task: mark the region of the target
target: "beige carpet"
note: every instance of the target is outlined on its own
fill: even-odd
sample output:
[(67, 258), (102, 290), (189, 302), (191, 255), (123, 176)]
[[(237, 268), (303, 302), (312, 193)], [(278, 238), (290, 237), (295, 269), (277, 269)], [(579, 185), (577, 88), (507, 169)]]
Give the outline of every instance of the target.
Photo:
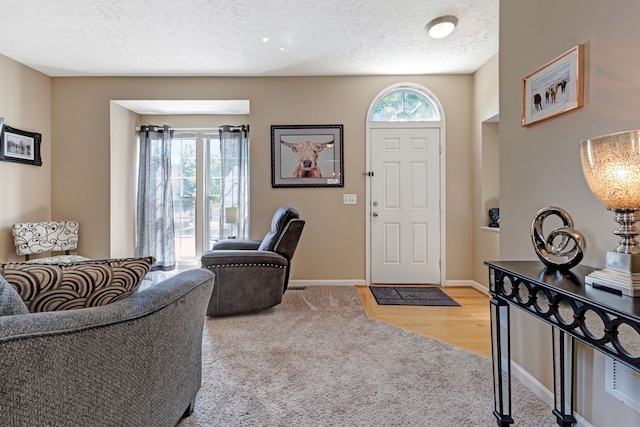
[[(282, 304), (259, 314), (210, 319), (206, 322), (203, 343), (203, 383), (197, 399), (195, 413), (181, 422), (180, 427), (213, 426), (497, 426), (493, 414), (492, 366), (489, 359), (368, 318), (363, 310), (355, 287), (315, 287), (287, 291)], [(513, 384), (515, 426), (554, 426), (555, 422), (550, 408), (514, 379)]]

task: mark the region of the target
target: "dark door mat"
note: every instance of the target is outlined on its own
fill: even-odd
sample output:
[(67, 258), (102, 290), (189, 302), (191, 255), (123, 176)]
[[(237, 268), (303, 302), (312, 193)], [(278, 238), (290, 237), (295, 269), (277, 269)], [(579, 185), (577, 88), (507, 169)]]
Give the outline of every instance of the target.
[(369, 288), (379, 305), (396, 305), (419, 306), (461, 306), (458, 303), (438, 288), (434, 287), (407, 287), (385, 286), (370, 286)]

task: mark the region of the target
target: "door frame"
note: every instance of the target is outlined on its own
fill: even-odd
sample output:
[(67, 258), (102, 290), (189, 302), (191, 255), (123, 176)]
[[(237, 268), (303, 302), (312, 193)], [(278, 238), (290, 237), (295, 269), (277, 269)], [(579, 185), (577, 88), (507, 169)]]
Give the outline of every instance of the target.
[[(363, 174), (366, 179), (365, 221), (366, 231), (365, 277), (367, 285), (371, 285), (371, 216), (372, 212), (371, 199), (371, 177), (367, 175), (371, 170), (371, 129), (393, 129), (406, 128), (439, 129), (440, 141), (440, 153), (439, 157), (440, 177), (439, 189), (440, 193), (440, 286), (446, 287), (446, 160), (446, 130), (444, 111), (438, 99), (427, 89), (413, 83), (401, 83), (384, 89), (371, 103), (367, 112), (366, 121), (366, 133), (365, 160), (366, 170)], [(410, 87), (421, 91), (436, 103), (440, 113), (441, 121), (394, 122), (374, 122), (370, 121), (372, 110), (382, 96), (400, 87)]]

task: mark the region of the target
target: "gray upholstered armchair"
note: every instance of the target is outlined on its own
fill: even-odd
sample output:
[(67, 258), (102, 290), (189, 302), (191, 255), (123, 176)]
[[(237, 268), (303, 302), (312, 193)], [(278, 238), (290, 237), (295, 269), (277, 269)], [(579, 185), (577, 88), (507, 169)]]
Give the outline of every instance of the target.
[(291, 262), (305, 223), (294, 208), (284, 205), (276, 211), (273, 217), (270, 230), (262, 240), (225, 239), (217, 242), (211, 251), (204, 253), (201, 258), (202, 266), (215, 272), (215, 286), (207, 310), (207, 316), (218, 316), (254, 312), (274, 306), (280, 303), (288, 285)]
[(201, 356), (205, 306), (214, 285), (213, 273), (202, 268), (183, 272), (118, 301), (106, 305), (79, 309), (31, 313), (14, 288), (0, 276), (0, 411), (0, 426), (175, 426), (182, 416), (190, 415), (201, 381)]

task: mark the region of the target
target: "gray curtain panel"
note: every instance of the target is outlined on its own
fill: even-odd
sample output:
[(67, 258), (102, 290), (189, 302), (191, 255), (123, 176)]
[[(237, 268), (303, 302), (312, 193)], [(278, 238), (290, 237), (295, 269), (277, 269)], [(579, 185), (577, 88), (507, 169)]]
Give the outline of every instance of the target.
[[(239, 126), (220, 126), (219, 133), (221, 160), (221, 173), (222, 177), (221, 186), (221, 211), (219, 228), (221, 232), (220, 239), (230, 236), (236, 236), (241, 239), (249, 238), (249, 139), (249, 124)], [(238, 224), (226, 224), (225, 219), (225, 208), (238, 207)]]
[(140, 130), (140, 155), (137, 203), (136, 256), (152, 256), (156, 258), (156, 262), (150, 270), (174, 270), (176, 263), (174, 236), (173, 198), (171, 180), (171, 142), (173, 130), (167, 125), (161, 127), (157, 126), (142, 126)]

